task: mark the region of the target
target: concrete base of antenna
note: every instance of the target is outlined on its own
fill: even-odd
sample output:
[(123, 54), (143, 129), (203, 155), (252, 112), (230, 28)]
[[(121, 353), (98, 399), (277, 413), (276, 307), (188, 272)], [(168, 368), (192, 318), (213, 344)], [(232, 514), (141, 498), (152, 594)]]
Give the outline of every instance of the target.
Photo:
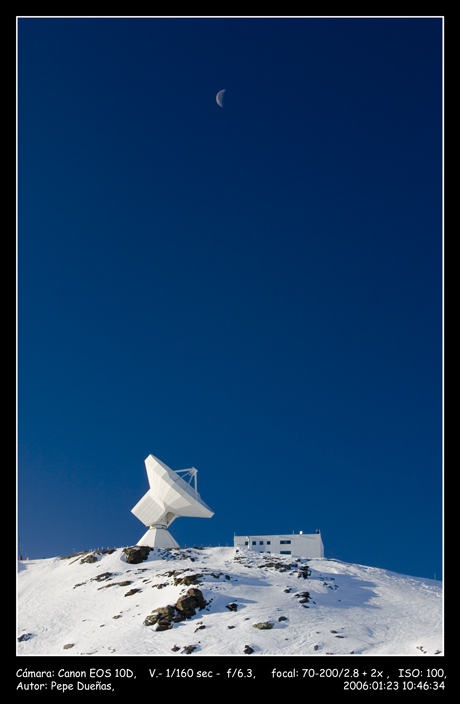
[(179, 544), (174, 539), (167, 529), (155, 526), (150, 528), (137, 543), (138, 546), (146, 546), (154, 548), (156, 547), (161, 548), (179, 548)]

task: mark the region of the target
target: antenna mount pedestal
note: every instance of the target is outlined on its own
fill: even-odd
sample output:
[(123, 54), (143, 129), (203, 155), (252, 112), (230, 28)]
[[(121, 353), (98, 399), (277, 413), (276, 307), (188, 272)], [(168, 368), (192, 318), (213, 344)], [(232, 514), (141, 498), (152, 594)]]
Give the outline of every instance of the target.
[(138, 546), (144, 546), (164, 548), (178, 548), (179, 544), (175, 540), (169, 532), (164, 526), (155, 525), (150, 527), (147, 531), (137, 543)]

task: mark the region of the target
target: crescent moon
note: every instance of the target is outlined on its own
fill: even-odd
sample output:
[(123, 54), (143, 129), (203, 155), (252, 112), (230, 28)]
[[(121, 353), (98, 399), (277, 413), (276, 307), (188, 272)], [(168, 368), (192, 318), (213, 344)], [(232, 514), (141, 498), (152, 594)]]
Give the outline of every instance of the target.
[(222, 89), (224, 90), (219, 91), (216, 97), (216, 101), (219, 106), (222, 107), (223, 107), (223, 102), (224, 94), (226, 89)]

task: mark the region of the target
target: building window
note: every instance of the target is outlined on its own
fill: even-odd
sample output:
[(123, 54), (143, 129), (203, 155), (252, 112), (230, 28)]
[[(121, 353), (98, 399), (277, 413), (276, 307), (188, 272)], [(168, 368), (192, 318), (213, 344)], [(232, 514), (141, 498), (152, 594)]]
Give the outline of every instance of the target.
[(291, 544), (291, 540), (280, 540), (280, 544)]
[(259, 541), (259, 545), (263, 545), (263, 541)]
[(256, 545), (256, 541), (252, 541), (252, 545)]
[(248, 546), (249, 542), (247, 541), (245, 541), (245, 546)]
[(267, 545), (271, 545), (271, 541), (269, 540), (267, 540)]
[(286, 550), (284, 551), (280, 551), (280, 554), (285, 554), (290, 555), (291, 553), (291, 551), (290, 550)]

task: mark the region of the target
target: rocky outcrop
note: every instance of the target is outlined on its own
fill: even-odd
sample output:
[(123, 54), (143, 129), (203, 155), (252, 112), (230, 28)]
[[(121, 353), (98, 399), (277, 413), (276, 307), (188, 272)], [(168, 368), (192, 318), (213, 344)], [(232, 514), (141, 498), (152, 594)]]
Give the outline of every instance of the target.
[[(267, 561), (257, 567), (262, 568), (272, 568), (277, 570), (281, 572), (285, 572), (291, 570), (297, 570), (293, 573), (298, 575), (297, 577), (306, 579), (310, 573), (308, 566), (304, 565), (300, 565), (297, 563), (289, 564), (291, 563), (284, 563), (277, 561)], [(234, 558), (237, 560), (239, 558)]]
[(157, 608), (144, 620), (144, 625), (148, 626), (157, 625), (155, 630), (160, 631), (168, 628), (172, 628), (172, 624), (190, 618), (195, 615), (197, 609), (201, 610), (205, 607), (207, 603), (199, 589), (192, 587), (177, 600), (176, 604)]
[(149, 627), (154, 625), (158, 623), (158, 621), (162, 618), (160, 614), (158, 613), (152, 613), (144, 619), (144, 625)]
[(91, 552), (85, 551), (77, 553), (70, 555), (60, 557), (61, 560), (68, 559), (75, 557), (77, 558), (83, 555), (87, 555), (80, 560), (80, 564), (97, 562), (97, 555), (110, 554), (115, 553), (115, 549), (106, 549), (102, 549)]
[(82, 552), (75, 553), (68, 555), (62, 556), (58, 559), (63, 560), (73, 558), (77, 558), (81, 556), (89, 554), (88, 553), (88, 551), (80, 551)]
[(130, 590), (124, 595), (125, 597), (133, 595), (141, 591), (141, 589), (139, 588), (133, 588)]
[(268, 562), (258, 566), (260, 568), (273, 568), (277, 570), (282, 572), (290, 570), (294, 567), (296, 567), (296, 565), (287, 564), (276, 561), (270, 561)]
[(126, 562), (133, 564), (137, 564), (141, 563), (147, 559), (150, 552), (152, 548), (148, 546), (133, 546), (122, 549), (126, 557)]
[(168, 619), (162, 618), (158, 621), (158, 623), (156, 629), (156, 631), (163, 631), (168, 630), (173, 628), (172, 624)]
[(298, 598), (299, 603), (306, 603), (309, 601), (310, 597), (310, 593), (308, 592), (300, 592), (294, 595), (295, 598)]
[(98, 582), (107, 580), (113, 577), (115, 573), (105, 572), (104, 572), (93, 578), (92, 577), (90, 581), (98, 581)]
[(175, 606), (169, 605), (168, 605), (164, 607), (160, 607), (156, 609), (151, 613), (157, 613), (162, 617), (168, 618), (171, 619), (175, 614)]
[(183, 585), (189, 586), (193, 584), (199, 584), (201, 579), (203, 575), (201, 574), (191, 574), (193, 575), (188, 575), (181, 577), (174, 577), (174, 585), (176, 586), (180, 584), (185, 584)]
[(153, 611), (144, 621), (144, 625), (149, 626), (153, 625), (158, 624), (157, 630), (165, 630), (165, 622), (167, 622), (172, 629), (172, 625), (171, 621), (175, 614), (175, 607), (171, 605), (167, 606), (158, 608)]
[(196, 608), (201, 610), (206, 607), (206, 602), (200, 590), (193, 587), (187, 591), (187, 593), (179, 598), (175, 606), (177, 610), (187, 618), (196, 615)]
[(267, 621), (265, 622), (264, 622), (253, 624), (253, 627), (261, 630), (265, 630), (272, 629), (274, 625), (273, 623)]
[(196, 645), (187, 645), (189, 646), (185, 646), (182, 652), (183, 653), (187, 654), (191, 654), (197, 647)]
[(86, 557), (80, 560), (80, 564), (91, 563), (97, 562), (97, 558), (94, 554), (90, 554)]

